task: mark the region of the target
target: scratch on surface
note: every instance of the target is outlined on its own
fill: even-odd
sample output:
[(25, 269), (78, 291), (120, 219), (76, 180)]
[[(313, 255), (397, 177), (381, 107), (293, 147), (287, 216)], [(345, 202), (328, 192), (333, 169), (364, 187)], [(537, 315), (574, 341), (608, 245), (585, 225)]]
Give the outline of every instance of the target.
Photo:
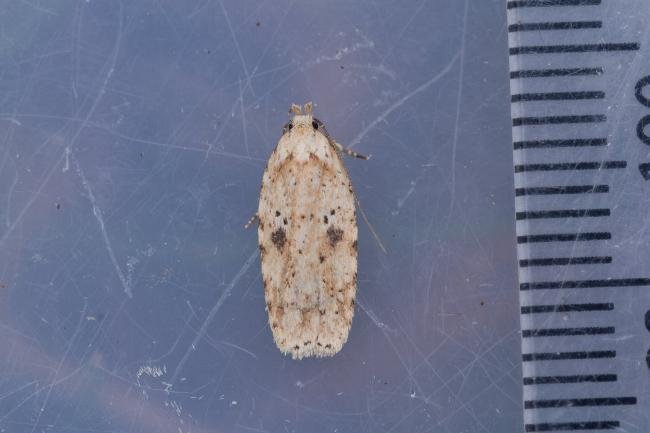
[(456, 158), (458, 139), (460, 115), (460, 109), (462, 97), (464, 70), (464, 64), (465, 44), (467, 23), (468, 5), (468, 0), (465, 0), (464, 9), (463, 23), (460, 52), (459, 51), (460, 61), (456, 107), (454, 126), (454, 130), (452, 146), (451, 165), (451, 178), (450, 182), (451, 194), (448, 218), (450, 220), (455, 201), (456, 163)]
[(109, 255), (111, 261), (126, 294), (129, 298), (133, 298), (132, 290), (128, 280), (122, 271), (119, 265), (106, 230), (102, 212), (100, 208), (98, 207), (96, 199), (90, 186), (79, 163), (74, 155), (70, 156), (76, 168), (76, 173), (80, 176), (83, 186), (87, 194), (92, 206), (93, 214), (98, 222), (105, 246)]
[(312, 61), (307, 63), (303, 68), (304, 69), (326, 62), (331, 61), (335, 61), (340, 60), (344, 57), (362, 49), (369, 49), (374, 48), (375, 45), (373, 41), (364, 36), (357, 28), (355, 31), (363, 40), (362, 42), (358, 42), (346, 47), (337, 50), (336, 54), (332, 55), (322, 55), (318, 57)]
[(383, 64), (376, 65), (368, 64), (365, 65), (361, 64), (346, 64), (345, 69), (355, 69), (368, 70), (374, 73), (385, 75), (394, 81), (397, 77), (395, 72), (389, 69)]
[(191, 354), (198, 346), (198, 344), (205, 334), (210, 324), (225, 301), (230, 295), (233, 289), (245, 273), (256, 260), (258, 256), (258, 252), (256, 248), (239, 270), (228, 285), (224, 290), (204, 321), (199, 330), (175, 369), (170, 382), (173, 385), (181, 372), (185, 364), (188, 360)]
[[(516, 330), (504, 335), (484, 350), (477, 352), (473, 352), (474, 358), (455, 373), (447, 377), (445, 381), (439, 386), (432, 390), (429, 395), (434, 395), (444, 388), (449, 386), (452, 383), (460, 376), (464, 382), (467, 377), (464, 372), (465, 370), (469, 371), (487, 354), (507, 340), (520, 332)], [(478, 392), (475, 392), (473, 397), (468, 401), (463, 402), (460, 407), (456, 408), (441, 420), (439, 420), (439, 425), (443, 423), (459, 411), (468, 407), (475, 400), (481, 397), (496, 381), (491, 381), (491, 383)], [(423, 402), (411, 408), (397, 423), (396, 422), (387, 433), (395, 432), (398, 427), (414, 413), (422, 408)], [(458, 343), (458, 340), (443, 332), (442, 335), (451, 341)], [(497, 379), (497, 381), (511, 373), (507, 372)], [(516, 370), (520, 365), (513, 365), (510, 370)]]
[(400, 209), (401, 209), (406, 201), (412, 194), (414, 192), (417, 185), (417, 181), (411, 181), (410, 183), (410, 187), (406, 193), (402, 198), (398, 199), (397, 205), (399, 210)]
[(394, 334), (398, 334), (397, 330), (390, 327), (383, 322), (379, 320), (375, 313), (365, 305), (365, 301), (362, 301), (360, 297), (357, 297), (357, 304), (361, 310), (365, 313), (378, 328), (383, 331), (387, 331)]
[(156, 378), (163, 376), (167, 372), (166, 365), (164, 365), (161, 367), (153, 365), (144, 365), (140, 366), (136, 374), (136, 379), (139, 383), (140, 376), (147, 375), (151, 377)]
[(204, 153), (208, 152), (208, 153), (236, 159), (266, 162), (266, 159), (258, 158), (227, 152), (212, 150), (211, 145), (207, 149), (191, 147), (160, 142), (128, 136), (115, 131), (110, 130), (100, 125), (89, 125), (97, 128), (106, 130), (106, 131), (115, 136), (132, 142), (151, 145), (165, 148)]
[(248, 141), (248, 137), (246, 123), (246, 119), (244, 105), (244, 92), (241, 85), (241, 80), (239, 83), (239, 89), (240, 95), (239, 97), (241, 118), (242, 122), (242, 128), (243, 132), (244, 144), (247, 156), (250, 156)]
[(38, 416), (32, 428), (31, 433), (35, 432), (42, 416), (49, 401), (53, 388), (63, 381), (80, 371), (82, 366), (75, 370), (68, 376), (60, 379), (58, 377), (71, 350), (84, 325), (87, 307), (87, 299), (84, 299), (84, 305), (76, 328), (69, 342), (67, 347), (56, 368), (52, 382), (48, 386), (48, 391), (46, 395), (39, 411)]
[(249, 87), (254, 96), (256, 96), (252, 88), (250, 75), (240, 47), (234, 31), (228, 14), (221, 0), (218, 0), (221, 9), (228, 27), (241, 63), (242, 68), (246, 77), (246, 87)]
[(1, 120), (5, 120), (10, 122), (18, 126), (22, 126), (22, 123), (18, 120), (12, 117), (7, 117), (9, 118), (4, 118)]
[(59, 15), (55, 12), (38, 5), (36, 5), (32, 3), (25, 0), (21, 0), (21, 3), (25, 4), (29, 6), (35, 10), (54, 16), (58, 16)]
[(63, 174), (69, 170), (70, 162), (70, 147), (68, 146), (66, 146), (64, 151), (65, 161), (64, 167), (62, 169)]
[(10, 217), (11, 213), (11, 205), (15, 188), (18, 182), (18, 172), (16, 169), (16, 165), (14, 161), (14, 177), (11, 185), (7, 193), (7, 200), (5, 212), (5, 224), (8, 230), (11, 226), (11, 221)]
[[(103, 81), (102, 86), (99, 91), (86, 115), (79, 125), (79, 127), (70, 141), (69, 148), (73, 149), (75, 143), (82, 131), (87, 125), (90, 119), (106, 91), (108, 83), (114, 71), (118, 55), (122, 37), (123, 25), (123, 5), (120, 1), (119, 18), (119, 24), (116, 39), (111, 57), (109, 61), (108, 69)], [(57, 168), (65, 158), (65, 153), (56, 161), (43, 180), (36, 191), (25, 205), (11, 225), (0, 239), (0, 244), (4, 243), (9, 237), (18, 224), (27, 213), (54, 174)]]
[(388, 253), (386, 249), (371, 223), (369, 221), (358, 199), (356, 199), (357, 206), (364, 221), (367, 225), (373, 236), (384, 254), (387, 255)]
[(407, 94), (387, 108), (387, 109), (371, 122), (352, 140), (348, 146), (350, 148), (359, 143), (365, 136), (369, 132), (381, 122), (385, 120), (387, 116), (402, 105), (411, 98), (425, 90), (446, 75), (451, 69), (460, 56), (460, 52), (457, 52), (443, 69), (427, 81), (419, 86), (415, 89)]
[(254, 359), (258, 359), (258, 357), (252, 352), (248, 350), (243, 347), (238, 345), (224, 340), (221, 340), (217, 343), (227, 346), (241, 351), (249, 355)]

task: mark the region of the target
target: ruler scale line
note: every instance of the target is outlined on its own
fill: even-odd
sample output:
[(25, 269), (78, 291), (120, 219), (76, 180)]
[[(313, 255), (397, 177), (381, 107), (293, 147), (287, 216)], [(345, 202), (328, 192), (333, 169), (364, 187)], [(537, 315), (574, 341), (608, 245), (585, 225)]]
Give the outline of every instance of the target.
[(521, 314), (551, 313), (574, 312), (608, 311), (612, 311), (614, 308), (614, 303), (584, 303), (580, 304), (568, 304), (546, 305), (529, 305), (521, 307)]
[(520, 173), (538, 171), (557, 171), (580, 170), (591, 170), (614, 169), (623, 169), (627, 167), (627, 161), (588, 161), (584, 162), (573, 162), (551, 163), (536, 163), (515, 165), (514, 169), (515, 173)]
[(567, 186), (532, 187), (518, 188), (515, 189), (515, 196), (536, 195), (555, 195), (570, 194), (593, 193), (609, 193), (609, 185), (569, 185)]
[(615, 382), (618, 378), (616, 374), (593, 374), (589, 375), (585, 375), (547, 376), (525, 377), (523, 379), (523, 385), (537, 385), (560, 384), (569, 384), (585, 382), (591, 382), (595, 383), (602, 382)]
[(604, 43), (565, 45), (538, 45), (511, 47), (509, 50), (510, 55), (545, 54), (579, 53), (598, 52), (629, 51), (639, 50), (640, 46), (637, 42), (630, 43)]
[(572, 422), (526, 424), (525, 425), (525, 432), (567, 431), (584, 430), (611, 430), (620, 427), (620, 422), (615, 420), (607, 420), (603, 421), (594, 421)]
[(582, 241), (607, 240), (611, 239), (611, 233), (607, 232), (586, 232), (582, 233), (562, 233), (548, 234), (526, 235), (517, 236), (517, 241), (519, 244), (545, 242), (559, 242)]
[(542, 7), (565, 6), (585, 6), (600, 5), (602, 0), (512, 0), (507, 2), (507, 9), (519, 8), (534, 7)]
[(611, 327), (589, 327), (567, 328), (556, 328), (534, 329), (528, 329), (522, 330), (522, 338), (548, 337), (577, 336), (615, 334), (615, 328), (610, 326)]
[(580, 100), (605, 99), (605, 93), (601, 91), (574, 91), (572, 92), (555, 92), (533, 93), (527, 93), (515, 94), (511, 96), (511, 102), (544, 101)]
[(602, 21), (564, 21), (562, 22), (546, 22), (524, 23), (520, 23), (509, 25), (508, 32), (529, 31), (564, 30), (593, 29), (597, 29), (602, 27)]
[(566, 218), (600, 217), (610, 216), (610, 209), (595, 208), (597, 209), (578, 209), (556, 210), (549, 210), (527, 211), (516, 212), (516, 220), (535, 219)]
[(589, 407), (604, 406), (627, 405), (634, 405), (638, 403), (636, 397), (628, 396), (623, 397), (610, 397), (588, 398), (560, 399), (538, 400), (526, 400), (524, 403), (524, 409), (538, 409), (564, 407)]
[(536, 78), (561, 77), (591, 76), (598, 76), (604, 74), (604, 69), (601, 67), (582, 67), (580, 68), (567, 68), (545, 69), (541, 69), (519, 70), (510, 72), (510, 79)]
[(566, 289), (600, 288), (621, 287), (646, 286), (650, 286), (650, 278), (624, 278), (620, 279), (605, 279), (583, 280), (552, 281), (532, 282), (520, 283), (520, 290)]
[(558, 266), (575, 265), (598, 264), (609, 264), (613, 261), (611, 256), (587, 256), (583, 257), (568, 257), (546, 258), (523, 259), (519, 260), (519, 266), (522, 267), (545, 266)]
[(548, 361), (579, 360), (592, 359), (601, 359), (616, 358), (616, 350), (601, 350), (599, 351), (586, 351), (564, 352), (552, 352), (526, 353), (522, 354), (522, 362)]
[(601, 123), (606, 121), (606, 115), (596, 114), (594, 115), (576, 115), (533, 117), (516, 117), (512, 119), (513, 126), (536, 125), (554, 125), (565, 124), (588, 123)]
[(605, 146), (609, 143), (606, 138), (577, 138), (573, 139), (557, 139), (539, 140), (517, 141), (514, 142), (514, 150), (540, 148), (553, 148), (576, 147), (588, 147)]

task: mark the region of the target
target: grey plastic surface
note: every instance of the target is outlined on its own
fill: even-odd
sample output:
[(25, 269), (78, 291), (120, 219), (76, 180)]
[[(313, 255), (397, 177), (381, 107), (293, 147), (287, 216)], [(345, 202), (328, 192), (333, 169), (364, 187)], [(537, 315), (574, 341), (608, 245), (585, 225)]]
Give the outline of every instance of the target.
[[(2, 1), (0, 15), (0, 432), (516, 432), (522, 429), (521, 376), (505, 2), (501, 0), (385, 2), (187, 1)], [(264, 163), (279, 137), (290, 104), (311, 101), (334, 138), (372, 157), (371, 161), (346, 160), (362, 208), (386, 248), (385, 255), (360, 217), (358, 302), (349, 342), (336, 357), (293, 361), (276, 350), (266, 321), (255, 230), (241, 228), (255, 210)]]

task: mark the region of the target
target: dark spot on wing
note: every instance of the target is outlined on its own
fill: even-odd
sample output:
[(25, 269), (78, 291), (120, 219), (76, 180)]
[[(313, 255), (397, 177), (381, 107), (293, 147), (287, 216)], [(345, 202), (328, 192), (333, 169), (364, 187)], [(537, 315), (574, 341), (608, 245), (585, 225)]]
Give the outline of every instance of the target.
[(330, 210), (330, 215), (335, 215), (335, 210), (333, 209)]
[(280, 227), (271, 234), (271, 240), (278, 250), (282, 249), (286, 241), (286, 234), (283, 228), (281, 227)]
[(343, 236), (343, 230), (332, 225), (331, 224), (327, 231), (327, 235), (329, 239), (330, 244), (333, 248), (337, 243), (342, 240)]
[(323, 263), (325, 259), (325, 257), (323, 255), (320, 255), (319, 258), (320, 263)]
[(354, 251), (357, 251), (358, 249), (358, 244), (357, 240), (356, 240), (352, 242), (352, 247)]
[(287, 225), (288, 223), (288, 222), (287, 218), (284, 218), (283, 221), (284, 225)]
[(276, 210), (275, 213), (275, 214), (278, 218), (281, 214), (280, 211)]
[(323, 219), (324, 223), (327, 224), (328, 224), (329, 220), (328, 221), (328, 217), (326, 214)]

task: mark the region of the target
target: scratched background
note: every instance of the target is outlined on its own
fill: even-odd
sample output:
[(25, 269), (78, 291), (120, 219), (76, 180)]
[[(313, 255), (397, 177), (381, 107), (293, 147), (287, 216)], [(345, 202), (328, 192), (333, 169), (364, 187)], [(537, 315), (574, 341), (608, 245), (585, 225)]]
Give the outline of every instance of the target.
[[(516, 280), (511, 137), (509, 119), (505, 9), (504, 0), (345, 1), (316, 2), (208, 0), (172, 1), (0, 1), (0, 432), (518, 432), (522, 427), (520, 345)], [(291, 103), (311, 101), (334, 138), (371, 157), (371, 161), (346, 160), (362, 208), (375, 231), (360, 218), (358, 306), (350, 338), (340, 354), (330, 359), (294, 361), (278, 353), (267, 325), (255, 232), (241, 227), (255, 211), (264, 163), (279, 137)]]

